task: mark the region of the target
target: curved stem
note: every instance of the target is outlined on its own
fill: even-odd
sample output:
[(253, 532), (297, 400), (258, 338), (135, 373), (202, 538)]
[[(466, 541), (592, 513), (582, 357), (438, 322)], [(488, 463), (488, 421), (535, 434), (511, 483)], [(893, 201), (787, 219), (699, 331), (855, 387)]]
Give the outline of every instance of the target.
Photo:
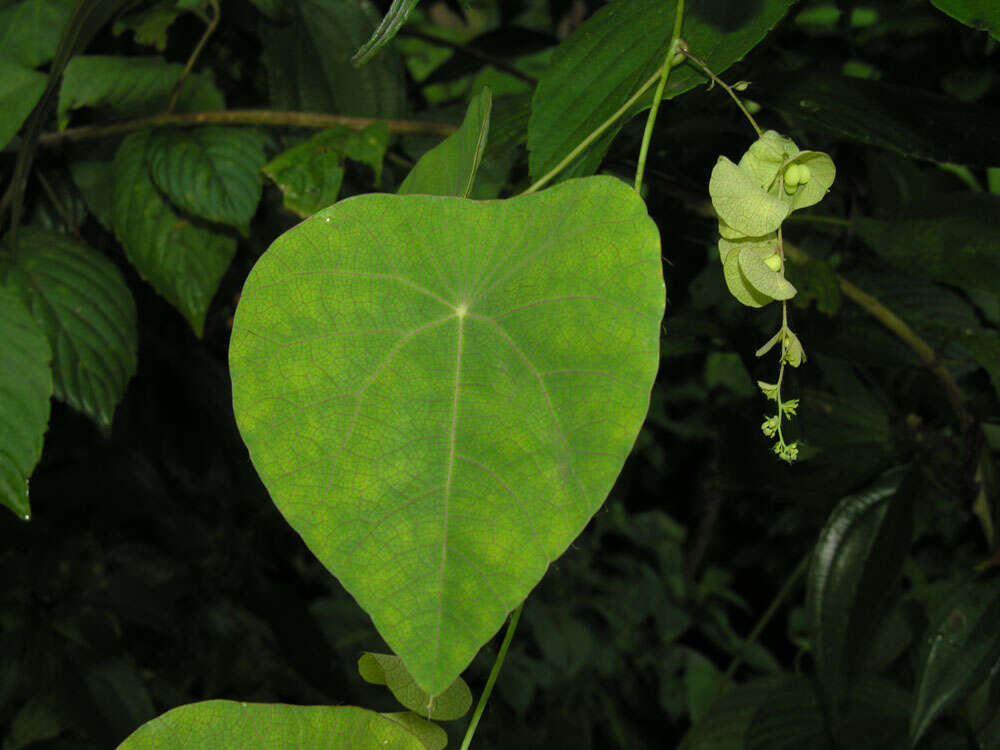
[(640, 194), (649, 147), (651, 142), (653, 129), (668, 78), (673, 67), (673, 59), (678, 50), (684, 10), (684, 0), (677, 0), (673, 30), (669, 42), (666, 56), (662, 67), (659, 83), (655, 92), (645, 128), (640, 150), (635, 181), (635, 191)]
[(175, 86), (167, 109), (168, 113), (173, 112), (177, 104), (184, 85), (204, 47), (217, 28), (221, 19), (221, 11), (218, 0), (209, 0), (209, 4), (212, 10), (212, 17), (208, 24), (204, 33), (189, 57)]
[[(54, 146), (67, 141), (71, 142), (119, 135), (148, 127), (161, 127), (165, 126), (188, 127), (203, 125), (264, 125), (323, 129), (338, 125), (360, 130), (380, 120), (376, 118), (357, 117), (316, 113), (245, 109), (241, 110), (211, 111), (161, 114), (102, 126), (85, 126), (41, 135), (38, 140), (38, 146)], [(400, 133), (448, 136), (458, 128), (449, 123), (402, 120), (381, 120), (385, 122), (391, 132)]]
[(730, 86), (717, 77), (705, 63), (685, 49), (679, 49), (684, 55), (702, 69), (709, 78), (725, 90), (744, 114), (759, 137), (761, 136), (763, 132), (759, 125)]
[(621, 107), (591, 133), (551, 170), (521, 193), (522, 196), (532, 194), (542, 187), (557, 175), (591, 144), (598, 138), (632, 107), (645, 92), (656, 83), (662, 73), (662, 68), (656, 71)]
[(512, 613), (504, 638), (484, 688), (471, 719), (461, 746), (459, 750), (468, 750), (474, 734), (491, 693), (497, 678), (524, 606), (523, 602)]

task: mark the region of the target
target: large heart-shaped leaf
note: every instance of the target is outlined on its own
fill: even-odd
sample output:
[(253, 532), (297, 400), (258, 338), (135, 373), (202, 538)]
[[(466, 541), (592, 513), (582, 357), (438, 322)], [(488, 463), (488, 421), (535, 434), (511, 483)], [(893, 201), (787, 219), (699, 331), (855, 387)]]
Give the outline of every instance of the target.
[(201, 750), (229, 750), (248, 747), (295, 748), (305, 750), (398, 748), (402, 750), (426, 750), (416, 731), (394, 715), (384, 714), (352, 706), (301, 706), (278, 704), (253, 704), (223, 700), (211, 700), (177, 707), (141, 726), (120, 745), (118, 750), (187, 750), (192, 747)]
[(603, 503), (643, 422), (658, 361), (659, 329), (664, 303), (658, 232), (635, 193), (611, 177), (574, 180), (538, 194), (504, 201), (476, 201), (440, 196), (363, 195), (327, 208), (280, 237), (262, 257), (247, 280), (235, 319), (230, 354), (236, 417), (253, 461), (282, 514), (371, 616), (380, 633), (424, 691), (435, 696), (450, 685)]

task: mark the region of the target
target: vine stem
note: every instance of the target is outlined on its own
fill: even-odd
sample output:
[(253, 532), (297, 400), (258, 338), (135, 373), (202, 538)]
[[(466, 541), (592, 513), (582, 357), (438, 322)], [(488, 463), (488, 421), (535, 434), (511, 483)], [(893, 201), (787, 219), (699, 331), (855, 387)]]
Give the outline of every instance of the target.
[(532, 194), (541, 188), (557, 175), (591, 144), (598, 138), (634, 105), (644, 93), (657, 82), (662, 74), (662, 68), (660, 68), (613, 114), (594, 130), (551, 170), (522, 192), (520, 196)]
[(635, 192), (641, 193), (642, 182), (654, 126), (667, 81), (673, 66), (674, 57), (680, 46), (687, 47), (686, 43), (682, 45), (680, 37), (684, 10), (684, 0), (677, 0), (674, 23), (665, 59), (661, 69), (659, 81), (648, 116), (641, 144), (635, 180)]
[(221, 19), (221, 11), (218, 0), (209, 0), (209, 4), (212, 10), (212, 14), (205, 31), (189, 57), (172, 93), (166, 112), (170, 113), (174, 111), (185, 83), (190, 75), (197, 60), (206, 45), (218, 26)]
[(716, 76), (714, 72), (701, 60), (684, 48), (680, 48), (678, 51), (682, 52), (687, 58), (701, 68), (710, 79), (724, 89), (733, 100), (746, 117), (759, 137), (764, 133), (756, 121), (740, 99), (729, 85)]
[(524, 605), (523, 602), (512, 612), (504, 638), (484, 688), (470, 722), (461, 746), (459, 750), (469, 750), (474, 734), (496, 681), (507, 651), (510, 644)]
[(63, 143), (114, 136), (149, 127), (191, 127), (201, 125), (264, 125), (321, 129), (341, 125), (358, 130), (380, 121), (386, 122), (390, 131), (396, 133), (435, 135), (447, 136), (456, 131), (456, 126), (449, 123), (395, 120), (304, 112), (248, 109), (206, 111), (186, 113), (167, 113), (101, 126), (85, 126), (41, 135), (38, 140), (39, 146), (53, 146)]

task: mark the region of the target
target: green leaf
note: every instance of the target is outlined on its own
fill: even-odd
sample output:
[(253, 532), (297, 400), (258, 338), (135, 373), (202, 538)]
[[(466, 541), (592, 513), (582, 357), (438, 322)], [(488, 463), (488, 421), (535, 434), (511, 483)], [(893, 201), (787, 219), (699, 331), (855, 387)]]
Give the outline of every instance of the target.
[(162, 195), (150, 177), (146, 156), (149, 131), (139, 131), (126, 138), (119, 147), (113, 165), (114, 175), (114, 230), (128, 258), (140, 275), (185, 316), (197, 334), (201, 335), (207, 310), (221, 280), (235, 253), (236, 241), (233, 237), (206, 229), (181, 216)]
[(41, 97), (46, 86), (47, 76), (16, 64), (0, 59), (0, 149), (6, 146), (18, 131)]
[(351, 61), (356, 67), (365, 64), (381, 49), (387, 45), (395, 36), (400, 28), (405, 22), (409, 14), (417, 4), (419, 0), (393, 0), (392, 5), (370, 38), (357, 52)]
[(764, 263), (764, 259), (775, 254), (777, 250), (777, 236), (773, 233), (763, 237), (748, 237), (733, 241), (722, 238), (717, 242), (723, 265), (724, 278), (731, 294), (742, 304), (752, 307), (761, 307), (777, 299), (788, 299), (796, 295), (796, 289), (778, 273), (774, 271)]
[(419, 687), (404, 665), (399, 657), (389, 654), (381, 654), (366, 652), (359, 658), (358, 665), (359, 672), (366, 681), (387, 686), (397, 700), (406, 708), (430, 719), (451, 720), (460, 718), (468, 712), (472, 702), (472, 694), (466, 682), (459, 676), (442, 694), (433, 697)]
[(384, 155), (388, 145), (389, 133), (386, 123), (377, 122), (359, 131), (343, 126), (335, 126), (314, 136), (307, 141), (285, 151), (263, 167), (264, 174), (274, 182), (282, 192), (284, 206), (304, 218), (337, 201), (344, 173), (344, 160), (349, 159), (369, 166), (374, 170), (376, 186), (380, 181)]
[[(995, 217), (1000, 214), (1000, 196), (984, 195), (977, 196), (963, 195), (968, 204), (965, 209), (945, 213), (934, 210), (935, 198), (911, 207), (908, 216), (895, 221), (861, 218), (856, 221), (855, 228), (864, 242), (882, 258), (904, 271), (964, 288), (970, 287), (1000, 294), (1000, 235), (996, 232)], [(982, 206), (982, 211), (969, 211), (976, 206)]]
[(709, 191), (713, 206), (720, 219), (729, 227), (749, 237), (760, 237), (776, 231), (788, 214), (790, 206), (780, 198), (770, 194), (758, 185), (754, 173), (743, 169), (724, 156), (720, 156), (711, 173)]
[[(183, 69), (182, 65), (153, 57), (77, 56), (70, 60), (64, 74), (59, 94), (58, 119), (61, 127), (67, 126), (69, 111), (83, 107), (105, 108), (118, 118), (128, 118), (157, 113), (166, 108)], [(218, 110), (224, 107), (222, 95), (207, 76), (195, 74), (187, 79), (180, 95), (176, 109), (180, 111)]]
[[(546, 173), (620, 107), (664, 62), (675, 12), (676, 0), (623, 0), (603, 6), (557, 47), (550, 65), (535, 90), (528, 133), (531, 175), (534, 180)], [(787, 11), (792, 0), (762, 0), (748, 19), (740, 3), (693, 3), (684, 19), (683, 34), (693, 52), (719, 76), (763, 39)], [(644, 96), (607, 134), (597, 141), (564, 177), (593, 173), (613, 137), (628, 118), (651, 106), (653, 93)], [(673, 69), (663, 98), (672, 98), (706, 81), (705, 76), (689, 63)]]
[(827, 135), (835, 139), (851, 141), (894, 151), (908, 157), (984, 167), (1000, 165), (1000, 140), (995, 137), (1000, 128), (1000, 110), (977, 104), (962, 102), (918, 89), (851, 77), (805, 72), (800, 70), (790, 74), (770, 74), (754, 84), (753, 99), (783, 115), (791, 130)]
[(0, 10), (0, 54), (8, 63), (15, 63), (27, 68), (33, 68), (51, 61), (60, 40), (60, 35), (74, 5), (74, 0), (24, 0), (8, 4)]
[(257, 130), (246, 128), (205, 126), (197, 128), (175, 128), (154, 130), (150, 136), (147, 148), (147, 159), (152, 180), (178, 208), (211, 221), (242, 228), (247, 226), (253, 217), (261, 197), (262, 185), (261, 168), (265, 165), (264, 139)]
[(114, 36), (120, 36), (131, 31), (135, 42), (140, 45), (151, 46), (162, 52), (166, 49), (167, 41), (167, 31), (185, 10), (177, 6), (174, 0), (159, 0), (159, 2), (130, 14), (115, 22), (112, 28)]
[(911, 746), (915, 746), (933, 722), (947, 710), (986, 680), (990, 673), (1000, 662), (1000, 630), (996, 627), (1000, 617), (1000, 580), (994, 579), (990, 581), (975, 581), (961, 587), (947, 603), (941, 607), (929, 631), (922, 657), (910, 727)]
[(277, 506), (311, 549), (371, 616), (378, 631), (425, 692), (436, 696), (452, 683), (603, 503), (643, 422), (658, 361), (659, 328), (665, 302), (658, 232), (636, 192), (611, 177), (594, 177), (508, 201), (473, 201), (449, 197), (370, 194), (351, 198), (322, 211), (278, 238), (249, 274), (236, 315), (229, 353), (237, 421), (255, 466)]
[(0, 503), (25, 520), (30, 518), (28, 480), (41, 455), (44, 435), (48, 422), (53, 385), (50, 367), (51, 353), (48, 340), (18, 296), (10, 290), (0, 287), (0, 338), (4, 343), (4, 357), (7, 362), (16, 363), (16, 367), (6, 366), (0, 369)]
[(816, 670), (830, 714), (837, 720), (842, 714), (845, 697), (861, 675), (874, 638), (890, 603), (912, 541), (914, 500), (919, 480), (914, 470), (901, 482), (900, 472), (889, 473), (864, 492), (843, 499), (830, 515), (817, 541), (808, 575), (806, 604), (809, 617)]
[(773, 270), (764, 262), (766, 249), (753, 245), (740, 247), (736, 252), (740, 271), (746, 282), (756, 290), (773, 299), (783, 300), (792, 298), (796, 293), (796, 289), (784, 278), (782, 274)]
[(791, 211), (797, 210), (814, 205), (824, 198), (834, 181), (836, 174), (835, 166), (829, 156), (823, 152), (805, 151), (799, 153), (784, 166), (795, 164), (807, 166), (811, 173), (811, 178), (805, 183), (800, 185), (791, 196), (784, 194), (791, 204)]
[(0, 256), (0, 275), (8, 289), (17, 292), (47, 337), (52, 351), (53, 382), (55, 395), (91, 418), (103, 429), (110, 428), (114, 412), (136, 367), (138, 342), (135, 303), (118, 269), (108, 260), (87, 246), (62, 234), (26, 226), (19, 233), (16, 263), (8, 255)]
[(285, 25), (262, 24), (261, 35), (271, 100), (280, 109), (335, 113), (380, 118), (400, 117), (406, 105), (402, 62), (392, 48), (358, 69), (349, 62), (352, 52), (360, 48), (373, 33), (378, 20), (370, 4), (347, 0), (299, 0), (290, 10), (294, 17)]
[(406, 750), (425, 750), (425, 746), (405, 722), (396, 721), (393, 717), (353, 706), (301, 706), (278, 704), (256, 704), (222, 700), (212, 700), (180, 706), (143, 725), (118, 746), (118, 750), (229, 750), (245, 747), (294, 748), (301, 750), (373, 750), (387, 748)]
[(84, 200), (87, 207), (94, 215), (102, 226), (109, 231), (113, 232), (114, 215), (114, 190), (108, 188), (114, 184), (115, 177), (112, 161), (72, 161), (69, 165), (71, 175)]
[(472, 189), (477, 171), (485, 149), (489, 129), (492, 95), (489, 87), (483, 87), (479, 95), (473, 99), (468, 108), (462, 124), (458, 130), (420, 158), (398, 189), (399, 194), (423, 194), (468, 197)]
[(444, 750), (447, 745), (448, 735), (442, 728), (436, 724), (411, 711), (397, 712), (381, 713), (382, 716), (404, 727), (418, 739), (426, 750)]
[(995, 39), (1000, 40), (1000, 8), (994, 0), (931, 0), (932, 4), (943, 12), (969, 27), (989, 32)]
[(741, 158), (738, 165), (741, 169), (752, 174), (760, 187), (766, 191), (772, 186), (779, 172), (793, 157), (797, 156), (800, 152), (795, 142), (771, 129), (763, 133), (748, 149)]
[(805, 307), (814, 299), (819, 312), (829, 316), (834, 316), (841, 310), (842, 294), (836, 274), (827, 261), (817, 258), (811, 258), (804, 264), (785, 263), (786, 276), (799, 292), (795, 298), (797, 305)]

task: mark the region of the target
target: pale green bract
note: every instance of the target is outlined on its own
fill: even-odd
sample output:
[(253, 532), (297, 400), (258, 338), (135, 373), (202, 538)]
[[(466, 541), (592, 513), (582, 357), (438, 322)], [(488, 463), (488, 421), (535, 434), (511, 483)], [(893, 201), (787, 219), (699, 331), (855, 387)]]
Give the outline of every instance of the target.
[(607, 496), (643, 423), (658, 362), (660, 325), (665, 301), (658, 231), (636, 193), (612, 177), (574, 179), (533, 195), (501, 201), (475, 201), (445, 196), (364, 194), (328, 207), (280, 237), (261, 258), (246, 282), (234, 323), (230, 357), (236, 419), (255, 466), (279, 509), (316, 555), (357, 600), (422, 690), (433, 696), (445, 691), (588, 522)]

